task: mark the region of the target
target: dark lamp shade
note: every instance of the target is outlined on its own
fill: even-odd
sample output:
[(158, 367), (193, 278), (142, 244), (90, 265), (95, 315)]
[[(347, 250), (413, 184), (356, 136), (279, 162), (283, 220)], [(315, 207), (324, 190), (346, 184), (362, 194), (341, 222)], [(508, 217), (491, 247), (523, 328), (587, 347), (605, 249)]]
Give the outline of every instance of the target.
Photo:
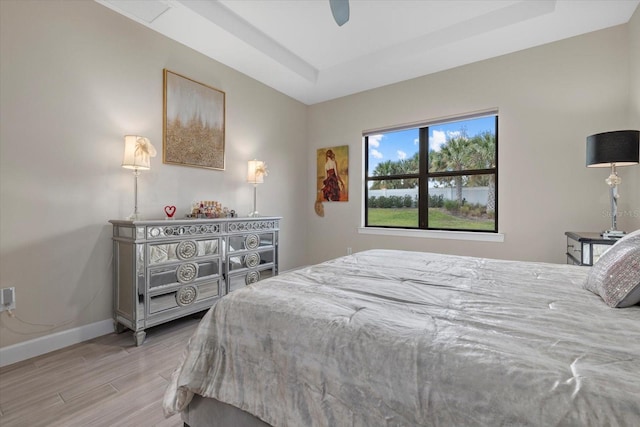
[(639, 139), (640, 131), (636, 130), (621, 130), (596, 134), (587, 137), (586, 154), (586, 167), (611, 167), (613, 163), (617, 166), (626, 166), (640, 163), (640, 154), (639, 156), (640, 144)]

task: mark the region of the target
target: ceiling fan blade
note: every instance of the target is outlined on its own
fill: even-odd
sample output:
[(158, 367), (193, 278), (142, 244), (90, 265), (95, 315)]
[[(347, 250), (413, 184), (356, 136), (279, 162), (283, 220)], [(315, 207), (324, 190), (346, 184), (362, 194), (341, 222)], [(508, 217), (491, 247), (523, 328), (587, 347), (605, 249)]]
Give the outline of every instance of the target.
[(349, 0), (329, 0), (332, 13), (335, 20), (338, 25), (341, 26), (346, 23), (349, 19), (350, 10), (349, 5)]

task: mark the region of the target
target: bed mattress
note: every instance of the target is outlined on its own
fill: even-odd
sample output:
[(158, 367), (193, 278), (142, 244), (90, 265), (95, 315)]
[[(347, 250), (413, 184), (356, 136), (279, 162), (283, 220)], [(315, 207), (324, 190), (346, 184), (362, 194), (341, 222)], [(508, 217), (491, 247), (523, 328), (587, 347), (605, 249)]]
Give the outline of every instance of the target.
[(589, 268), (556, 264), (520, 262), (403, 251), (371, 250), (274, 277), (229, 294), (218, 301), (204, 317), (175, 370), (165, 396), (164, 407), (167, 415), (184, 409), (195, 393), (233, 405), (274, 426), (598, 426), (640, 426), (640, 306), (618, 309), (610, 308), (597, 296), (583, 288)]

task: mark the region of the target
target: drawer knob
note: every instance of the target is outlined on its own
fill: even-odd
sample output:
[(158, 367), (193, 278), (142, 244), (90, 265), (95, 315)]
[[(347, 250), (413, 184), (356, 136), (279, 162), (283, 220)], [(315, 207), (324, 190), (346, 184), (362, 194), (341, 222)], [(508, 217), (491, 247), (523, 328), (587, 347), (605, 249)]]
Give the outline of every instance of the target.
[(244, 262), (246, 266), (251, 268), (254, 267), (258, 266), (260, 262), (260, 255), (257, 253), (252, 253), (245, 256)]
[(258, 247), (260, 243), (260, 237), (255, 234), (251, 234), (245, 237), (245, 245), (246, 249), (254, 249)]
[(187, 240), (179, 243), (176, 249), (176, 254), (180, 260), (184, 260), (192, 258), (197, 254), (197, 245), (195, 241)]
[(179, 306), (186, 306), (191, 304), (196, 301), (198, 295), (198, 291), (196, 287), (192, 285), (187, 285), (180, 288), (176, 293), (176, 301)]
[(247, 274), (245, 280), (246, 285), (249, 285), (258, 282), (260, 279), (260, 272), (258, 271), (252, 271)]
[(181, 283), (187, 283), (191, 282), (197, 278), (198, 274), (198, 265), (194, 263), (184, 263), (179, 266), (176, 271), (177, 280)]

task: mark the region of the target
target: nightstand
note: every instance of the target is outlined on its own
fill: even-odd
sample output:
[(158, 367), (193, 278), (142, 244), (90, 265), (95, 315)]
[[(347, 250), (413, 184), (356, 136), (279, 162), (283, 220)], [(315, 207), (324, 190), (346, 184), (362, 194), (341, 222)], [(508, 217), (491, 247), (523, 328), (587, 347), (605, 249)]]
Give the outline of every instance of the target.
[(586, 266), (592, 266), (607, 249), (619, 239), (605, 239), (599, 233), (589, 232), (565, 232), (567, 239), (566, 251), (567, 259), (567, 264)]

